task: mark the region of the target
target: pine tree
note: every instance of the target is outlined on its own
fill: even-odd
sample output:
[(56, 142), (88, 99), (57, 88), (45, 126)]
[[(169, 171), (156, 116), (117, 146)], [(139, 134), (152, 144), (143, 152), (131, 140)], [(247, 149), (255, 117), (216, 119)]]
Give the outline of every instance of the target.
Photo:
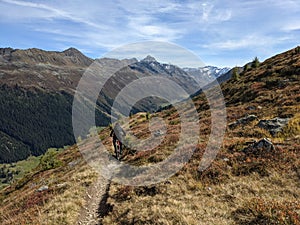
[(235, 81), (239, 80), (239, 76), (238, 67), (237, 66), (233, 68), (233, 71), (232, 76)]
[(258, 57), (255, 57), (253, 61), (252, 62), (252, 67), (254, 68), (258, 68), (258, 67), (260, 63)]
[(249, 64), (247, 64), (249, 63), (245, 64), (244, 68), (244, 72), (248, 71), (250, 68)]

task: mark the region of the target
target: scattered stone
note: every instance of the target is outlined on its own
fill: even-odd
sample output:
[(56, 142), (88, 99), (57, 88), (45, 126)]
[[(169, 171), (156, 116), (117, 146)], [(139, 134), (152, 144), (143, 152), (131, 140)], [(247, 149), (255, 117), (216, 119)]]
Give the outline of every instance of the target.
[(68, 187), (68, 184), (66, 183), (60, 183), (62, 184), (57, 184), (56, 187), (60, 189), (63, 189)]
[(33, 189), (36, 188), (37, 184), (36, 183), (32, 183), (28, 186), (31, 186), (29, 187)]
[(229, 123), (229, 128), (232, 129), (233, 129), (239, 125), (245, 125), (257, 119), (257, 116), (250, 114), (252, 115), (248, 115), (239, 119), (236, 121), (230, 124)]
[(246, 109), (246, 110), (251, 111), (252, 110), (256, 110), (256, 107), (254, 106), (248, 106)]
[(36, 190), (39, 192), (45, 191), (49, 189), (50, 188), (46, 185), (41, 186), (39, 189)]
[(155, 131), (154, 132), (154, 136), (157, 137), (161, 136), (162, 134), (163, 133), (159, 130)]
[(167, 184), (171, 184), (173, 183), (169, 180), (167, 180), (163, 183)]
[(61, 184), (57, 184), (56, 187), (63, 187), (67, 185), (66, 183), (59, 183)]
[(289, 120), (289, 118), (281, 118), (277, 117), (269, 120), (260, 120), (257, 126), (266, 130), (269, 131), (272, 136), (276, 135), (277, 133), (282, 131), (283, 127), (285, 127), (287, 124)]
[(264, 152), (270, 152), (274, 151), (275, 148), (273, 144), (269, 139), (265, 138), (262, 139), (251, 144), (242, 150), (246, 153), (257, 154)]
[(80, 161), (81, 160), (78, 160), (70, 162), (68, 164), (69, 167), (73, 167), (77, 165)]
[(224, 158), (223, 161), (227, 162), (230, 161), (228, 158)]

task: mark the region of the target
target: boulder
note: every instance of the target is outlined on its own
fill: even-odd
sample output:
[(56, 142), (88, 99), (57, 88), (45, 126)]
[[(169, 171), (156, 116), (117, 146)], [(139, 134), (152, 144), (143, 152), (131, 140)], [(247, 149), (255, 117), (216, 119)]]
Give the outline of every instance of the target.
[(262, 139), (251, 144), (242, 150), (246, 153), (249, 154), (249, 153), (258, 155), (256, 154), (271, 152), (275, 150), (275, 148), (273, 144), (269, 139), (265, 138)]
[(249, 115), (248, 115), (239, 119), (236, 121), (230, 124), (229, 123), (229, 128), (232, 129), (233, 129), (239, 125), (245, 125), (257, 119), (257, 116), (251, 114)]
[(257, 126), (266, 130), (269, 131), (272, 136), (276, 135), (277, 133), (282, 131), (283, 127), (285, 127), (287, 124), (289, 120), (289, 118), (281, 118), (277, 117), (269, 120), (260, 120)]

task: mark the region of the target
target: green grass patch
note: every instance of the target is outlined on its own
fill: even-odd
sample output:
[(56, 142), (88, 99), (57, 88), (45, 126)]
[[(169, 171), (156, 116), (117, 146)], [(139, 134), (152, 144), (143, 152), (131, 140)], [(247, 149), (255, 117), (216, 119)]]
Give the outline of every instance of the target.
[(30, 156), (25, 160), (19, 161), (15, 163), (5, 164), (0, 164), (0, 189), (1, 189), (18, 180), (22, 179), (26, 174), (30, 172), (38, 166), (40, 162), (40, 157)]

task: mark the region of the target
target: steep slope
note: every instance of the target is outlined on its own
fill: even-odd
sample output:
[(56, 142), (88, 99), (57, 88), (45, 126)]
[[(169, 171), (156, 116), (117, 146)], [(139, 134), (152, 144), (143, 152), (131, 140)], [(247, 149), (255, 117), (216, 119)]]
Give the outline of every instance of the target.
[(19, 50), (15, 50), (10, 48), (0, 49), (0, 95), (1, 107), (0, 126), (2, 143), (0, 150), (0, 162), (11, 162), (26, 158), (30, 155), (38, 155), (44, 153), (48, 147), (56, 147), (71, 144), (75, 141), (72, 133), (71, 122), (71, 107), (73, 99), (72, 92), (76, 86), (85, 68), (94, 61), (85, 56), (77, 50), (72, 48), (68, 49), (63, 52), (49, 52), (37, 49)]
[[(208, 169), (201, 172), (197, 170), (210, 133), (210, 115), (209, 106), (204, 93), (194, 97), (194, 101), (199, 113), (200, 122), (199, 126), (201, 132), (199, 145), (192, 158), (186, 166), (169, 180), (163, 183), (149, 187), (133, 187), (116, 184), (112, 185), (108, 202), (114, 209), (102, 220), (103, 224), (121, 223), (129, 224), (133, 221), (137, 224), (268, 224), (299, 224), (300, 220), (299, 190), (300, 152), (300, 123), (300, 47), (291, 50), (275, 56), (263, 62), (256, 68), (252, 68), (240, 73), (239, 79), (231, 79), (221, 84), (226, 103), (227, 116), (228, 124), (244, 121), (227, 129), (222, 147), (216, 159)], [(146, 165), (159, 162), (167, 157), (177, 140), (180, 133), (180, 122), (175, 109), (171, 108), (156, 115), (162, 117), (169, 124), (168, 131), (164, 144), (151, 151), (129, 155), (125, 158), (126, 162), (135, 165)], [(258, 126), (260, 120), (276, 118), (289, 118), (289, 122), (282, 132), (275, 136)], [(145, 138), (149, 135), (147, 128), (148, 122), (144, 121), (135, 126), (132, 121), (132, 128), (138, 137)], [(268, 138), (274, 145), (274, 149), (252, 147), (264, 138)], [(255, 116), (255, 120), (241, 120), (250, 114)]]
[[(221, 84), (227, 107), (228, 125), (250, 114), (256, 115), (256, 119), (238, 125), (227, 129), (222, 147), (212, 165), (204, 171), (197, 170), (210, 133), (210, 111), (205, 95), (201, 94), (193, 98), (199, 114), (200, 141), (192, 157), (185, 167), (165, 182), (156, 185), (139, 187), (127, 186), (112, 183), (106, 191), (106, 195), (101, 202), (107, 208), (99, 213), (100, 224), (252, 224), (299, 224), (300, 220), (299, 188), (300, 168), (300, 144), (299, 140), (300, 122), (300, 47), (291, 50), (268, 59), (255, 68), (250, 69), (240, 74), (239, 80), (230, 80)], [(53, 158), (59, 161), (53, 168), (42, 169), (42, 165), (22, 180), (1, 191), (1, 200), (0, 223), (5, 224), (14, 224), (18, 222), (36, 224), (45, 221), (52, 224), (74, 224), (80, 211), (79, 206), (83, 206), (86, 187), (96, 180), (96, 174), (84, 163), (77, 148), (73, 146), (65, 150), (60, 150)], [(162, 117), (168, 127), (162, 144), (150, 151), (136, 152), (128, 148), (122, 161), (135, 166), (152, 164), (162, 161), (172, 153), (180, 134), (180, 119), (174, 107), (161, 112), (152, 114), (149, 118)], [(131, 117), (129, 126), (137, 137), (144, 139), (150, 136), (149, 121), (145, 114), (140, 113)], [(275, 117), (290, 118), (289, 124), (275, 136), (258, 126), (259, 121)], [(103, 144), (112, 152), (112, 146), (108, 127), (98, 133)], [(254, 148), (253, 142), (267, 137), (273, 144), (275, 148)], [(81, 143), (85, 150), (92, 150), (95, 146), (91, 140), (86, 140)], [(36, 191), (41, 185), (47, 185), (48, 189)], [(86, 204), (90, 201), (87, 195)]]

